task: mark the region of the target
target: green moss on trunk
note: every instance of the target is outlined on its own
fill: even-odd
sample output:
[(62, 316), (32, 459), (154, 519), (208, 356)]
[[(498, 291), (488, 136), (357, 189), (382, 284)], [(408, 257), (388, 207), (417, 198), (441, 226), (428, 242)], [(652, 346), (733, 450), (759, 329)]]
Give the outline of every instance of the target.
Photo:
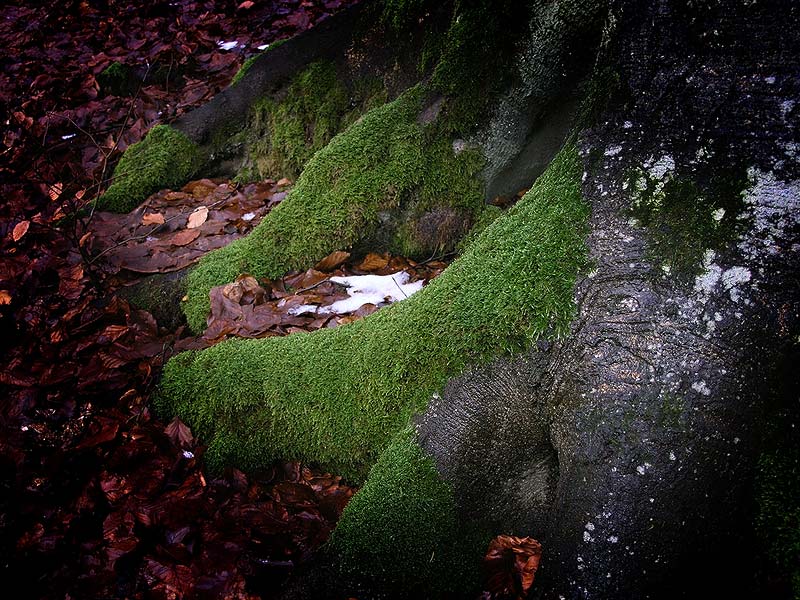
[(181, 186), (195, 173), (202, 161), (202, 155), (198, 147), (182, 133), (166, 125), (157, 125), (150, 130), (144, 139), (128, 148), (124, 153), (114, 171), (112, 184), (97, 202), (97, 209), (118, 212), (129, 212), (152, 194), (162, 189)]
[[(189, 276), (189, 298), (183, 307), (190, 325), (196, 332), (203, 329), (209, 309), (208, 293), (213, 286), (230, 282), (240, 273), (247, 272), (257, 277), (278, 277), (290, 270), (307, 268), (334, 250), (348, 248), (376, 234), (386, 211), (399, 211), (412, 195), (420, 208), (446, 206), (470, 218), (483, 208), (481, 187), (476, 175), (481, 166), (474, 153), (463, 152), (456, 157), (446, 137), (431, 138), (417, 119), (421, 106), (421, 92), (416, 87), (394, 101), (370, 111), (313, 156), (289, 196), (260, 223), (249, 236), (204, 257)], [(413, 250), (413, 238), (403, 242), (405, 249)]]
[[(208, 460), (216, 468), (230, 463), (252, 470), (277, 458), (313, 460), (355, 479), (361, 478), (394, 434), (406, 424), (411, 414), (425, 409), (430, 395), (465, 367), (525, 347), (540, 336), (565, 332), (573, 314), (573, 287), (576, 274), (584, 263), (587, 209), (580, 196), (580, 168), (576, 151), (564, 150), (519, 203), (487, 227), (474, 243), (439, 277), (414, 296), (352, 324), (335, 329), (259, 340), (230, 340), (203, 351), (179, 355), (166, 365), (158, 406), (163, 414), (179, 414), (209, 445)], [(308, 213), (323, 220), (329, 214), (315, 207)], [(385, 135), (374, 142), (385, 148)], [(276, 263), (270, 268), (283, 270), (286, 266)], [(409, 168), (402, 159), (397, 166)], [(229, 268), (221, 260), (218, 268)]]
[(368, 480), (346, 508), (331, 538), (330, 547), (339, 567), (342, 580), (355, 582), (356, 587), (366, 585), (373, 594), (378, 590), (395, 596), (400, 589), (408, 597), (436, 597), (449, 596), (466, 597), (477, 590), (480, 582), (480, 562), (491, 536), (462, 524), (457, 514), (451, 488), (440, 478), (433, 461), (418, 445), (412, 427), (406, 427), (397, 434), (370, 472)]

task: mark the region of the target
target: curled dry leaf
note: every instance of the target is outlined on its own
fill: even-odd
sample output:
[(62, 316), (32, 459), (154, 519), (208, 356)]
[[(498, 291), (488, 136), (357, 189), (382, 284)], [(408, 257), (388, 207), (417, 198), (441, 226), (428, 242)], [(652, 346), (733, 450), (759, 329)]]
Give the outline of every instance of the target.
[(194, 229), (200, 227), (207, 220), (209, 211), (207, 206), (201, 206), (194, 210), (189, 217), (187, 225), (187, 229)]
[(16, 224), (13, 229), (12, 234), (12, 238), (14, 242), (18, 241), (26, 234), (28, 230), (31, 222), (27, 220), (23, 220)]
[(0, 290), (0, 305), (7, 305), (11, 303), (12, 297), (10, 293), (8, 291), (4, 290)]
[(484, 559), (484, 565), (487, 575), (487, 584), (488, 590), (493, 597), (515, 598), (521, 600), (526, 597), (532, 585), (541, 560), (542, 550), (541, 544), (533, 538), (499, 535), (491, 541)]

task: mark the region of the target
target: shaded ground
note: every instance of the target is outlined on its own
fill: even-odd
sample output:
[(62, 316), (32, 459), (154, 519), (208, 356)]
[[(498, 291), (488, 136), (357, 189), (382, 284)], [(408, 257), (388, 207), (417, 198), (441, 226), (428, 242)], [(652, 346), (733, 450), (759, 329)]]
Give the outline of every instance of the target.
[[(53, 227), (55, 222), (94, 195), (121, 150), (139, 139), (153, 123), (171, 119), (209, 99), (229, 82), (243, 60), (263, 45), (303, 30), (347, 2), (274, 2), (264, 3), (208, 1), (125, 3), (60, 3), (45, 11), (21, 4), (4, 6), (1, 12), (0, 107), (4, 128), (0, 167), (0, 362), (2, 437), (0, 441), (0, 563), (4, 578), (21, 583), (25, 597), (246, 597), (266, 595), (325, 538), (353, 490), (336, 478), (290, 462), (249, 477), (234, 470), (217, 479), (207, 478), (199, 465), (203, 449), (180, 422), (161, 423), (150, 414), (145, 401), (166, 355), (198, 342), (178, 331), (160, 329), (150, 314), (136, 310), (115, 294), (117, 288), (139, 276), (98, 254), (108, 250), (90, 230), (100, 226), (100, 219)], [(113, 95), (96, 83), (101, 71), (116, 60), (130, 68), (132, 86)], [(259, 220), (253, 217), (229, 234), (242, 235)], [(226, 51), (218, 43), (238, 41), (238, 47)], [(255, 201), (268, 210), (271, 194)]]

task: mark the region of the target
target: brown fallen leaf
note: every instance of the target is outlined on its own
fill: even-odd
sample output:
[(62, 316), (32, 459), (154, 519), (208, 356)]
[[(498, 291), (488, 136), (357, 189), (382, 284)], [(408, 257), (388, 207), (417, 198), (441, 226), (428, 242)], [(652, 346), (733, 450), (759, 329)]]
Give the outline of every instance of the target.
[(332, 271), (345, 262), (350, 256), (350, 252), (340, 251), (336, 250), (317, 263), (314, 267), (317, 271), (328, 272)]
[(496, 596), (513, 598), (520, 600), (525, 599), (532, 585), (541, 560), (542, 548), (540, 543), (533, 538), (499, 535), (491, 541), (484, 559), (484, 565), (487, 575), (487, 587), (489, 592)]
[(23, 220), (16, 224), (13, 229), (12, 234), (12, 238), (14, 242), (19, 241), (27, 232), (31, 223), (27, 220)]
[(0, 290), (0, 305), (7, 305), (11, 303), (12, 297), (10, 293), (8, 291), (4, 290)]
[(205, 222), (208, 217), (208, 207), (202, 206), (194, 210), (189, 217), (187, 224), (187, 229), (192, 229), (200, 227)]
[(152, 213), (144, 213), (142, 220), (142, 225), (159, 225), (165, 223), (165, 219), (163, 214), (156, 212)]
[(178, 246), (183, 246), (192, 242), (199, 237), (200, 233), (199, 229), (185, 229), (177, 232), (171, 236), (163, 238), (163, 243)]
[(368, 253), (362, 261), (357, 267), (360, 270), (369, 272), (378, 270), (386, 267), (389, 263), (389, 259), (385, 256), (375, 253)]
[(276, 184), (276, 186), (287, 186), (292, 184), (291, 180), (287, 178), (283, 178), (279, 180), (278, 180)]
[(165, 433), (173, 442), (177, 446), (183, 448), (187, 448), (191, 447), (194, 441), (194, 438), (190, 428), (179, 418), (175, 417), (165, 429)]

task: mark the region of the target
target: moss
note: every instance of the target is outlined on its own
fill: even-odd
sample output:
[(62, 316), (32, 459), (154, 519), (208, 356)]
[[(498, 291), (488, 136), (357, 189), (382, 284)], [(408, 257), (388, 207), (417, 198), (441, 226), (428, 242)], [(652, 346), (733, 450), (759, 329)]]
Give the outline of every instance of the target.
[(131, 94), (135, 89), (135, 84), (130, 69), (125, 65), (115, 61), (97, 75), (97, 81), (103, 93), (111, 94), (119, 96), (123, 96)]
[(747, 180), (744, 170), (738, 173), (713, 176), (708, 182), (702, 183), (686, 178), (675, 177), (668, 173), (660, 179), (653, 176), (644, 170), (636, 170), (628, 176), (627, 186), (633, 195), (632, 214), (647, 229), (648, 245), (647, 256), (650, 261), (661, 266), (663, 270), (681, 277), (693, 277), (701, 272), (703, 256), (708, 249), (718, 250), (735, 237), (743, 224), (738, 219), (743, 203), (741, 192), (745, 189)]
[(481, 189), (476, 176), (479, 168), (475, 156), (467, 153), (455, 156), (448, 140), (443, 138), (432, 139), (417, 122), (422, 93), (416, 87), (393, 102), (372, 110), (315, 154), (287, 198), (270, 213), (249, 236), (204, 257), (189, 275), (189, 299), (184, 308), (191, 327), (197, 332), (203, 329), (209, 308), (208, 294), (211, 287), (229, 282), (242, 272), (248, 272), (257, 277), (278, 277), (290, 270), (307, 268), (334, 250), (347, 248), (375, 234), (385, 211), (398, 210), (413, 192), (422, 206), (446, 205), (458, 211), (476, 213), (483, 205)]
[(313, 64), (291, 82), (284, 99), (280, 102), (267, 97), (254, 105), (254, 129), (262, 134), (251, 151), (255, 156), (255, 162), (261, 173), (272, 176), (281, 175), (295, 178), (312, 155), (326, 144), (340, 129), (340, 120), (348, 108), (349, 100), (347, 90), (339, 80), (334, 65), (322, 62)]
[[(430, 84), (431, 90), (448, 98), (447, 107), (447, 119), (443, 120), (443, 127), (450, 131), (464, 133), (472, 130), (478, 118), (496, 94), (505, 89), (514, 70), (508, 67), (529, 18), (530, 2), (521, 2), (513, 0), (503, 0), (499, 2), (457, 2), (450, 27), (440, 44), (431, 43), (427, 51), (441, 52), (439, 61), (434, 70)], [(423, 56), (430, 63), (430, 56)]]
[(480, 561), (488, 545), (490, 536), (463, 526), (457, 514), (451, 488), (439, 477), (432, 459), (417, 444), (412, 427), (406, 427), (398, 433), (372, 469), (366, 483), (347, 506), (331, 538), (330, 547), (340, 569), (341, 580), (357, 582), (372, 594), (379, 593), (397, 595), (400, 590), (407, 597), (438, 597), (453, 595), (464, 597), (477, 590), (480, 582)]
[[(523, 348), (542, 335), (565, 333), (573, 314), (573, 284), (578, 269), (584, 264), (587, 209), (580, 196), (578, 154), (571, 148), (563, 152), (517, 205), (491, 224), (445, 272), (414, 296), (347, 326), (305, 334), (258, 340), (229, 340), (201, 352), (180, 354), (166, 365), (158, 404), (163, 414), (179, 414), (209, 445), (209, 462), (216, 468), (232, 463), (252, 470), (278, 457), (312, 460), (352, 478), (360, 478), (412, 413), (423, 410), (431, 394), (468, 365)], [(359, 135), (376, 134), (375, 144), (389, 152), (387, 132), (369, 126)], [(414, 174), (416, 166), (401, 160), (395, 167)], [(229, 268), (227, 260), (206, 263), (217, 270)], [(314, 206), (308, 214), (317, 219), (328, 215)], [(296, 243), (280, 235), (276, 244)], [(346, 195), (358, 203), (358, 196)]]
[(178, 187), (184, 184), (196, 172), (202, 161), (202, 155), (197, 145), (182, 133), (166, 125), (157, 125), (150, 130), (144, 139), (128, 148), (124, 153), (114, 171), (112, 184), (98, 200), (98, 209), (116, 212), (126, 212), (131, 210), (152, 194), (162, 189)]

